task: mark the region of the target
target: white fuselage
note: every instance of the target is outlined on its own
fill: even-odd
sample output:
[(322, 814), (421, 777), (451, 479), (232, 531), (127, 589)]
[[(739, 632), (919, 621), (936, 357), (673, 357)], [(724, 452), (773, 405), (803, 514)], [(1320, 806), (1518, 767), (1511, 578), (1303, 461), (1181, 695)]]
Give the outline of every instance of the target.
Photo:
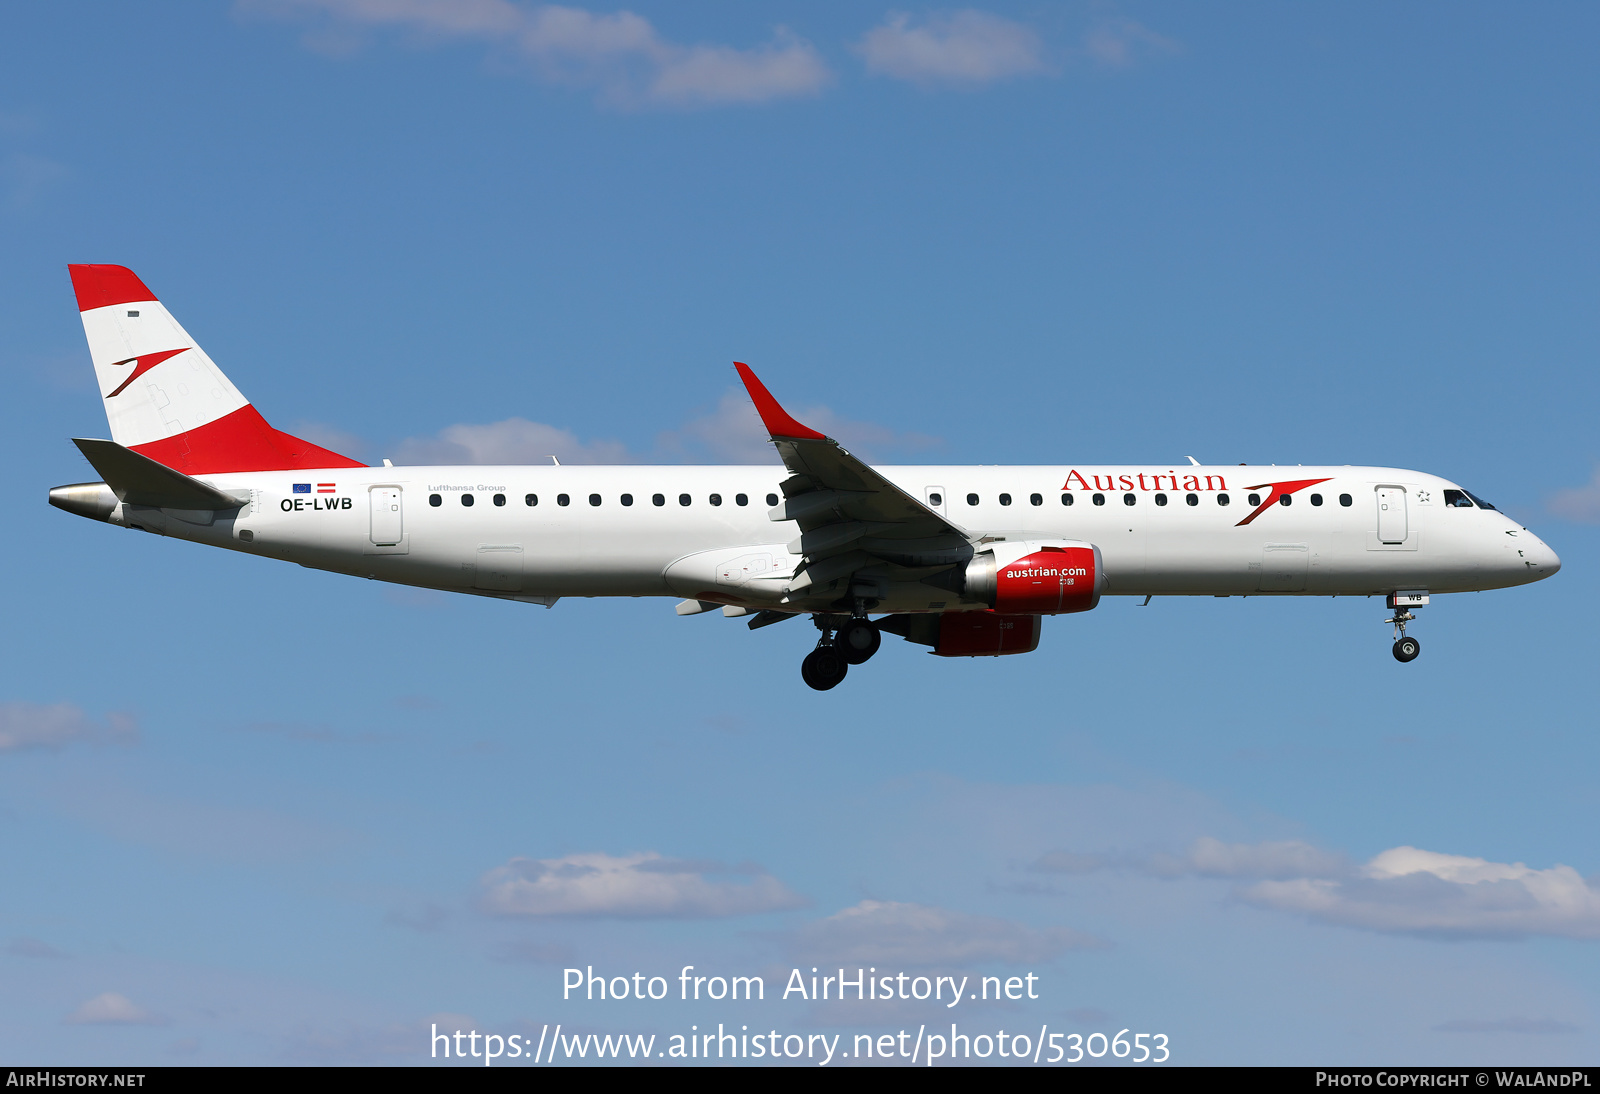
[[(127, 507), (114, 519), (172, 536), (334, 571), (409, 585), (548, 603), (558, 596), (679, 596), (743, 606), (812, 610), (806, 603), (781, 599), (798, 557), (797, 525), (767, 516), (787, 473), (780, 467), (736, 466), (420, 466), (260, 472), (203, 476), (221, 491), (250, 491), (251, 501), (234, 515)], [(1048, 537), (1087, 541), (1101, 548), (1109, 595), (1370, 595), (1405, 590), (1455, 592), (1523, 585), (1555, 573), (1560, 561), (1539, 538), (1496, 510), (1444, 504), (1456, 484), (1416, 471), (1371, 467), (1099, 467), (1077, 466), (900, 466), (877, 468), (883, 476), (971, 534), (974, 543)], [(896, 581), (874, 611), (913, 612), (968, 608), (945, 591), (914, 581)], [(1277, 483), (1293, 486), (1290, 504), (1269, 504), (1248, 521)]]

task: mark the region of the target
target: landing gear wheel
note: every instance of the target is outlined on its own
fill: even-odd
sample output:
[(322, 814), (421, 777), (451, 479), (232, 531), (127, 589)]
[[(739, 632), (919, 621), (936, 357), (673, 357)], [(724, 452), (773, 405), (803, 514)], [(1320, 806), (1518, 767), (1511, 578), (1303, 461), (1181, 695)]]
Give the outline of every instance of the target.
[(818, 646), (802, 660), (801, 672), (804, 682), (814, 690), (825, 691), (837, 686), (845, 678), (849, 665), (839, 649), (833, 646)]
[(870, 659), (878, 650), (881, 644), (881, 635), (877, 627), (865, 620), (854, 620), (843, 628), (839, 633), (836, 641), (838, 650), (848, 664), (859, 665)]
[(1420, 644), (1418, 640), (1412, 637), (1401, 637), (1394, 642), (1393, 649), (1393, 655), (1398, 662), (1407, 663), (1415, 659), (1420, 653)]

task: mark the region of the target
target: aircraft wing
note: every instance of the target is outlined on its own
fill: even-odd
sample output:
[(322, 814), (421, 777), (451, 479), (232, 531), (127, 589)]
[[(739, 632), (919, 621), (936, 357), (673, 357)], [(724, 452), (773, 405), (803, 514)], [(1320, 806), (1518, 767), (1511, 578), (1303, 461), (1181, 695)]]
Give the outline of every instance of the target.
[(918, 580), (971, 557), (973, 536), (894, 484), (825, 435), (800, 424), (785, 411), (747, 365), (736, 363), (736, 368), (790, 475), (781, 485), (784, 501), (768, 514), (775, 521), (796, 521), (802, 533), (789, 549), (803, 557), (790, 588), (792, 594), (820, 594), (826, 584), (856, 575), (867, 579)]

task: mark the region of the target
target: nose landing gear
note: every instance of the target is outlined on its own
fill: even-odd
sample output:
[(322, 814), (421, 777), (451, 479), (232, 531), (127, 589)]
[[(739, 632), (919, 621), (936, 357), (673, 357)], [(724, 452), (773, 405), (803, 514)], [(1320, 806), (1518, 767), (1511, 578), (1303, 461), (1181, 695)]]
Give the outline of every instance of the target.
[(1395, 627), (1395, 639), (1392, 649), (1393, 656), (1401, 663), (1409, 663), (1420, 655), (1420, 641), (1405, 634), (1406, 625), (1417, 618), (1408, 608), (1418, 606), (1425, 606), (1428, 602), (1427, 592), (1403, 592), (1388, 594), (1387, 604), (1394, 614), (1386, 621)]

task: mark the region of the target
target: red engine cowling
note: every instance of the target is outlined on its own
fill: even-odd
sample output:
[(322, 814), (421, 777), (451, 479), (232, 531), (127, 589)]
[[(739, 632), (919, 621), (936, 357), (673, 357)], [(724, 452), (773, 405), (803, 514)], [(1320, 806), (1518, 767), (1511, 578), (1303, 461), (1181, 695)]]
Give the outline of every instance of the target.
[(1039, 644), (1042, 620), (1039, 615), (1005, 615), (989, 611), (950, 611), (940, 615), (934, 654), (941, 656), (993, 656), (1033, 652)]
[(1063, 614), (1091, 610), (1097, 605), (1103, 580), (1098, 549), (1088, 544), (1044, 546), (1013, 561), (998, 564), (992, 553), (978, 556), (968, 565), (965, 577), (965, 595), (988, 604), (998, 614)]

